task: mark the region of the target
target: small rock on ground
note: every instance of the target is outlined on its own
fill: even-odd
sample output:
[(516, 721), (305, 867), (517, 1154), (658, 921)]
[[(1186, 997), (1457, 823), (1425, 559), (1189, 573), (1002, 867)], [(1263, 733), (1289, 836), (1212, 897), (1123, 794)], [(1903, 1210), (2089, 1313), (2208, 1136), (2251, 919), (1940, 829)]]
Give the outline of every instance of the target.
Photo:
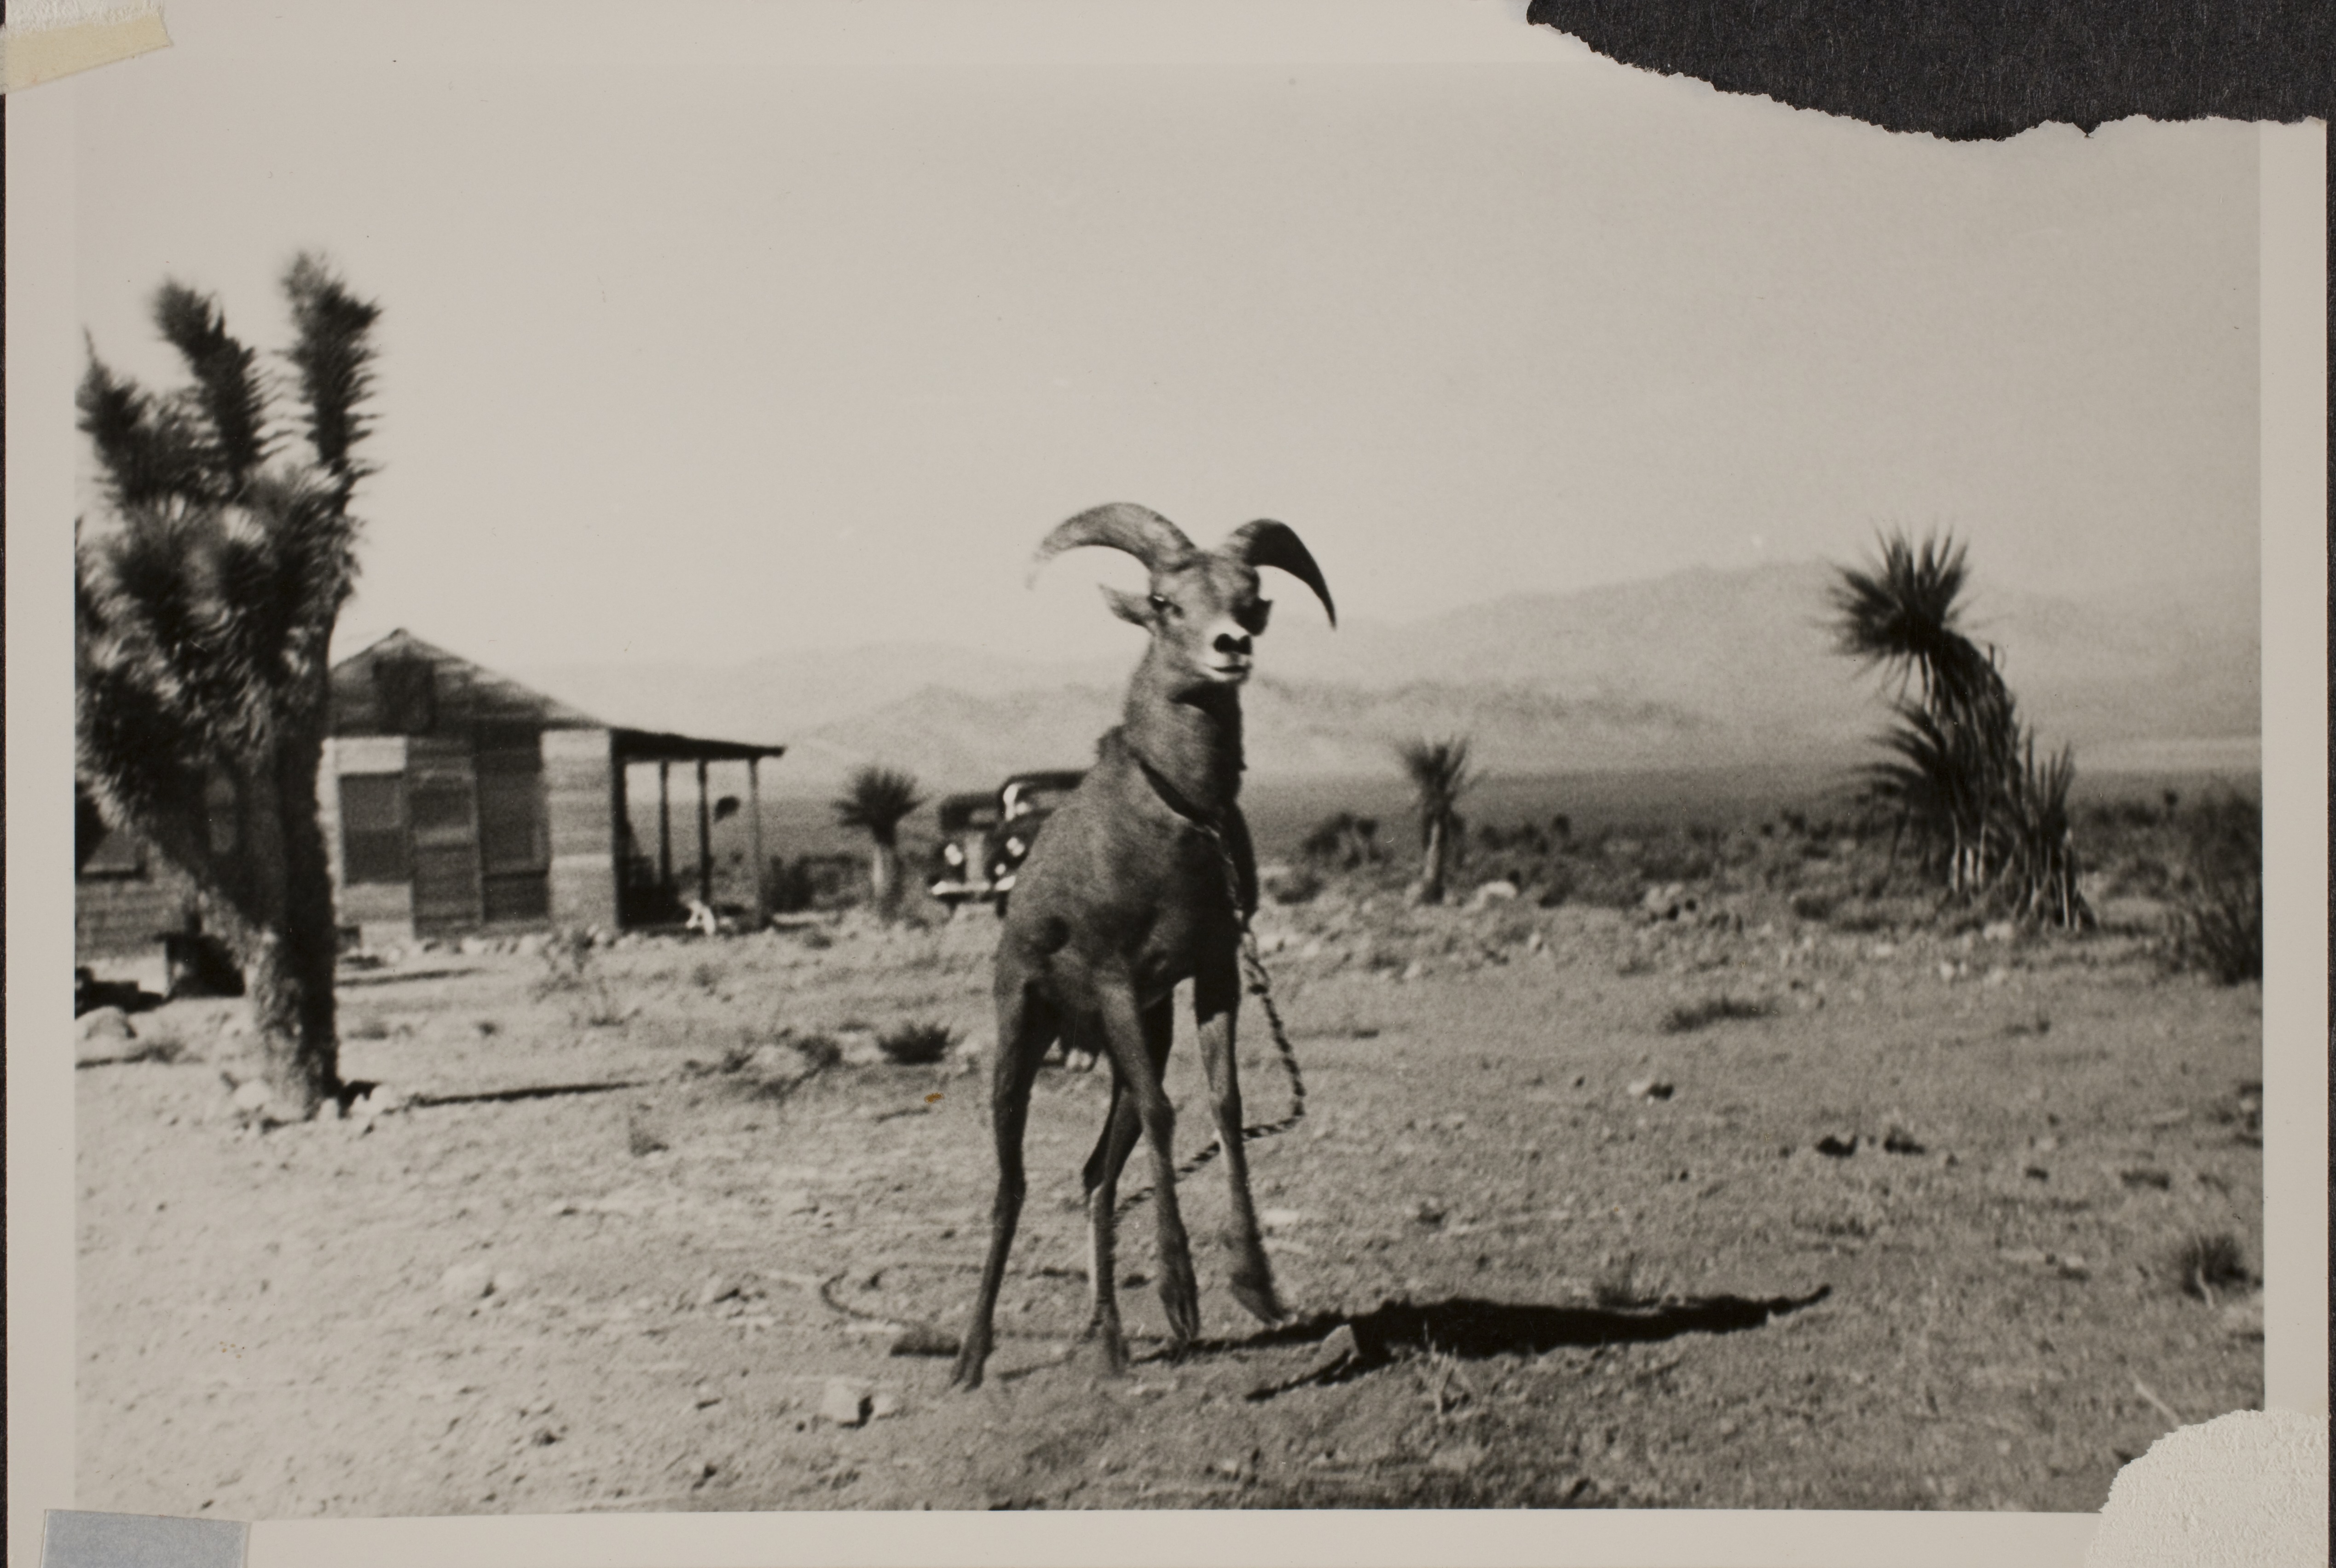
[(840, 1426), (855, 1428), (865, 1424), (872, 1411), (873, 1400), (869, 1392), (859, 1384), (844, 1379), (832, 1379), (826, 1385), (818, 1411), (819, 1418)]
[(1309, 1365), (1307, 1376), (1317, 1376), (1332, 1371), (1357, 1361), (1361, 1354), (1359, 1345), (1351, 1324), (1341, 1323), (1325, 1338)]
[(441, 1296), (450, 1302), (463, 1303), (487, 1297), (494, 1289), (494, 1273), (487, 1263), (460, 1263), (450, 1267), (441, 1276), (439, 1286)]
[(83, 1040), (130, 1040), (138, 1036), (126, 1013), (118, 1007), (107, 1006), (92, 1010), (76, 1021), (77, 1037)]
[(1433, 1470), (1453, 1474), (1465, 1474), (1483, 1459), (1485, 1450), (1474, 1443), (1454, 1443), (1439, 1448), (1428, 1460), (1428, 1467)]

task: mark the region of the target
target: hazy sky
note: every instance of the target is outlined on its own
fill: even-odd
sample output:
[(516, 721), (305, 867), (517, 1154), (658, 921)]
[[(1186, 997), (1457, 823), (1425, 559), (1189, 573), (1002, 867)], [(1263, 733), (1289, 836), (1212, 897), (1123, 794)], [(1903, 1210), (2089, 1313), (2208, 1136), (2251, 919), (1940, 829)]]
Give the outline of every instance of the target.
[(1120, 645), (1088, 586), (1133, 564), (1066, 559), (1025, 593), (1029, 548), (1061, 517), (1105, 498), (1150, 503), (1206, 541), (1260, 514), (1299, 528), (1350, 615), (1403, 620), (1512, 592), (1568, 589), (1698, 566), (1858, 554), (1880, 524), (1954, 528), (1989, 579), (2051, 590), (2254, 567), (2256, 458), (2256, 132), (2237, 124), (2044, 130), (2002, 146), (1948, 146), (1630, 73), (1484, 4), (1461, 8), (1485, 63), (930, 63), (805, 65), (803, 17), (698, 6), (655, 50), (583, 7), (582, 44), (519, 50), (511, 7), (388, 7), (344, 30), (326, 15), (178, 0), (171, 47), (79, 84), (80, 315), (106, 358), (151, 378), (172, 370), (143, 319), (147, 295), (166, 274), (220, 293), (238, 332), (273, 348), (286, 331), (273, 279), (297, 248), (318, 246), (385, 309), (364, 590), (344, 621), (345, 648), (399, 624), (492, 664), (745, 657), (802, 646), (929, 636), (1050, 656)]

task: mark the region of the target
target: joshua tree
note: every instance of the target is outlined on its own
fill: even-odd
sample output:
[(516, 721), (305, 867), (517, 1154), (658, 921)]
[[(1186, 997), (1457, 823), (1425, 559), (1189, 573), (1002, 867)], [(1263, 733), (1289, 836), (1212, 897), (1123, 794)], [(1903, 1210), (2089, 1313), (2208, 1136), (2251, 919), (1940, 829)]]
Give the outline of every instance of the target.
[(897, 910), (903, 882), (897, 838), (898, 824), (924, 803), (914, 777), (905, 772), (872, 766), (860, 769), (851, 778), (844, 792), (832, 803), (837, 823), (843, 827), (866, 830), (871, 841), (871, 901), (878, 913), (889, 919)]
[(1456, 808), (1459, 799), (1475, 781), (1468, 768), (1470, 741), (1463, 736), (1440, 740), (1416, 740), (1398, 747), (1397, 755), (1414, 789), (1420, 824), (1424, 867), (1417, 887), (1422, 902), (1439, 905), (1444, 898), (1447, 862), (1455, 851), (1461, 823)]
[(155, 294), (155, 326), (189, 366), (190, 385), (157, 395), (114, 373), (91, 351), (77, 404), (97, 460), (103, 510), (76, 524), (76, 781), (111, 825), (131, 831), (187, 873), (243, 967), (272, 1115), (304, 1118), (339, 1089), (334, 1004), (335, 921), (326, 849), (317, 819), (317, 778), (327, 722), (328, 648), (338, 611), (352, 589), (360, 523), (349, 505), (368, 468), (354, 453), (365, 436), (378, 305), (355, 297), (319, 258), (302, 255), (283, 276), (295, 331), (286, 359), (299, 402), (298, 452), (270, 416), (274, 387), (254, 352), (229, 334), (217, 301), (173, 281)]
[(2072, 751), (2065, 748), (2040, 766), (1991, 648), (1982, 648), (1961, 630), (1961, 600), (1968, 577), (1965, 549), (1951, 538), (1925, 539), (1918, 548), (1901, 534), (1882, 540), (1879, 560), (1867, 568), (1842, 568), (1830, 595), (1839, 652), (1882, 665), (1896, 676), (1893, 726), (1879, 739), (1894, 758), (1868, 770), (1873, 793), (1896, 808), (1902, 830), (1911, 828), (1942, 866), (1951, 895), (2002, 891), (2022, 916), (2073, 927), (2090, 918), (2075, 887), (2076, 863), (2066, 801), (2075, 773)]

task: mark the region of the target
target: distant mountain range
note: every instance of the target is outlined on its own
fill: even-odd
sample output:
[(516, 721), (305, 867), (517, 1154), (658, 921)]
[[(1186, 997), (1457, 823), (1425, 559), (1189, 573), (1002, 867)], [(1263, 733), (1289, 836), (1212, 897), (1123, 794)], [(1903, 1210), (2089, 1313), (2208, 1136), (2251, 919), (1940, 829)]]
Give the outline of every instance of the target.
[[(1336, 633), (1299, 614), (1282, 616), (1260, 651), (1262, 672), (1247, 696), (1251, 767), (1258, 776), (1307, 777), (1386, 772), (1391, 743), (1410, 735), (1470, 734), (1484, 766), (1509, 773), (1807, 762), (1857, 756), (1884, 717), (1878, 677), (1832, 652), (1825, 619), (1830, 567), (1815, 562), (1689, 572), (1563, 595), (1519, 595), (1406, 624), (1355, 623)], [(978, 787), (1021, 768), (1081, 764), (1117, 714), (1130, 659), (1046, 665), (939, 644), (903, 644), (778, 656), (729, 668), (573, 666), (513, 673), (614, 723), (788, 744), (774, 789), (826, 790), (852, 767), (871, 760), (909, 769), (937, 789)], [(2075, 742), (2080, 760), (2202, 755), (2256, 735), (2260, 722), (2259, 599), (2252, 577), (2221, 578), (2073, 599), (1981, 590), (1969, 630), (2000, 651), (2007, 678), (2045, 743)]]

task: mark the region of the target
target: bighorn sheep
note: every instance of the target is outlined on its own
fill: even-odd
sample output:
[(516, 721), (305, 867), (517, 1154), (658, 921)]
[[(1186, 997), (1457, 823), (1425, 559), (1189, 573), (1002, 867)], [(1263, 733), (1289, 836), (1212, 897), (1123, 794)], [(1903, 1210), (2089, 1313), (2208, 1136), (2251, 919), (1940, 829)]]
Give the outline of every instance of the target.
[(1151, 574), (1147, 595), (1103, 590), (1113, 612), (1147, 631), (1151, 644), (1130, 682), (1122, 724), (1100, 739), (1095, 767), (1047, 823), (1020, 873), (997, 953), (994, 985), (999, 1020), (991, 1104), (999, 1168), (990, 1243), (971, 1323), (955, 1366), (954, 1383), (978, 1388), (991, 1348), (993, 1314), (1025, 1192), (1022, 1139), (1034, 1077), (1055, 1039), (1104, 1055), (1112, 1065), (1111, 1108), (1085, 1172), (1093, 1320), (1113, 1371), (1127, 1365), (1113, 1279), (1116, 1182), (1140, 1133), (1150, 1142), (1160, 1255), (1160, 1290), (1173, 1345), (1180, 1350), (1199, 1332), (1197, 1284), (1173, 1187), (1173, 1112), (1162, 1084), (1172, 1041), (1173, 987), (1190, 978), (1214, 1118), (1231, 1191), (1232, 1292), (1246, 1310), (1269, 1323), (1283, 1317), (1249, 1194), (1234, 1048), (1241, 932), (1258, 900), (1254, 851), (1236, 801), (1243, 764), (1240, 694), (1271, 605), (1259, 596), (1258, 567), (1270, 566), (1299, 578), (1319, 599), (1335, 626), (1335, 606), (1319, 567), (1294, 531), (1277, 521), (1246, 523), (1214, 551), (1199, 550), (1167, 519), (1142, 507), (1114, 503), (1077, 515), (1048, 534), (1036, 560), (1083, 545), (1118, 548), (1139, 558)]

